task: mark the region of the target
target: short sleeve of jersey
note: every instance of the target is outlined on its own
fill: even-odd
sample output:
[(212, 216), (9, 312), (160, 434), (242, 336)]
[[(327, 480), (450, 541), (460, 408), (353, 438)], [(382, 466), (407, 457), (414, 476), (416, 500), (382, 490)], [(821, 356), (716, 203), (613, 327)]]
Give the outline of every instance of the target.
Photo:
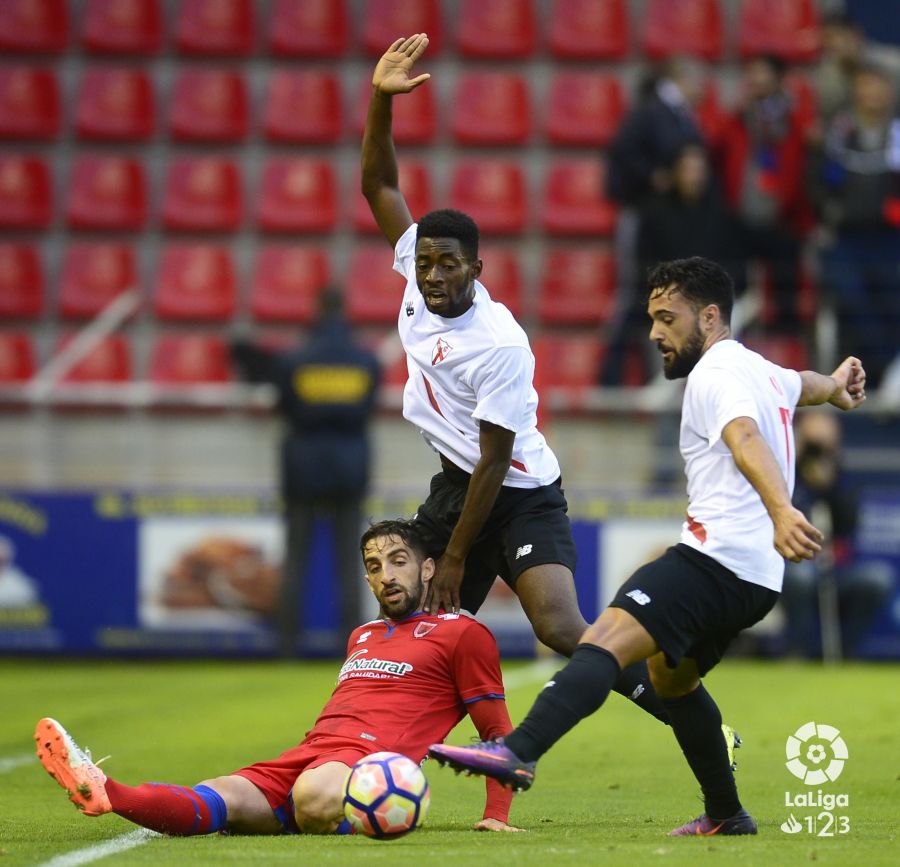
[(504, 698), (504, 690), (499, 661), (499, 654), (495, 639), (486, 627), (473, 620), (457, 643), (454, 652), (452, 662), (453, 677), (461, 700), (466, 703), (488, 698)]
[(525, 409), (531, 393), (534, 371), (534, 358), (526, 348), (517, 346), (500, 347), (490, 355), (490, 363), (479, 365), (471, 377), (471, 384), (475, 393), (476, 405), (472, 415), (475, 419), (486, 421), (517, 433), (524, 429), (527, 424)]
[(712, 367), (696, 371), (691, 383), (693, 395), (692, 406), (693, 415), (712, 446), (720, 440), (724, 428), (733, 420), (740, 417), (749, 417), (759, 424), (760, 420), (758, 407), (753, 395), (740, 380), (736, 379), (733, 374), (720, 368)]
[(398, 240), (394, 252), (393, 269), (408, 279), (413, 279), (415, 272), (415, 248), (417, 228), (417, 224), (413, 222)]

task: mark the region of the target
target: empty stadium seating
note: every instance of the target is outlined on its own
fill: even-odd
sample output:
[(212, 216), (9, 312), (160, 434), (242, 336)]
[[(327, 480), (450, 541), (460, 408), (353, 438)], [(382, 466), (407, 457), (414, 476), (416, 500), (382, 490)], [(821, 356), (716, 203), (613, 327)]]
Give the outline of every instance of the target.
[(272, 53), (278, 56), (295, 57), (304, 59), (321, 57), (338, 58), (345, 51), (348, 41), (348, 20), (345, 0), (274, 0), (270, 23), (268, 40)]
[(547, 138), (554, 144), (559, 145), (604, 147), (617, 131), (625, 110), (625, 102), (620, 81), (615, 75), (579, 71), (557, 73), (551, 82), (550, 93), (545, 103), (545, 120), (544, 127)]
[(118, 294), (137, 286), (137, 277), (134, 248), (126, 244), (114, 243), (75, 243), (67, 249), (60, 280), (59, 314), (65, 319), (85, 319), (97, 316)]
[(405, 283), (402, 276), (392, 270), (393, 252), (386, 243), (357, 245), (352, 252), (346, 287), (346, 310), (351, 321), (358, 324), (386, 324), (397, 323)]
[(18, 385), (30, 380), (37, 370), (36, 355), (31, 336), (26, 332), (0, 331), (0, 385)]
[(263, 125), (266, 137), (271, 141), (300, 144), (321, 144), (337, 142), (341, 135), (343, 118), (340, 86), (337, 78), (334, 74), (317, 70), (276, 70), (269, 80), (265, 104)]
[(535, 51), (537, 38), (533, 0), (461, 0), (457, 17), (456, 49), (463, 57), (489, 59), (521, 59), (529, 57)]
[(255, 319), (262, 322), (279, 322), (307, 324), (315, 318), (317, 297), (328, 282), (329, 270), (327, 258), (323, 250), (315, 247), (281, 244), (270, 244), (263, 247), (257, 256), (251, 288), (251, 312)]
[(152, 348), (149, 369), (149, 380), (157, 385), (179, 386), (216, 383), (228, 383), (232, 378), (228, 344), (221, 337), (204, 333), (167, 333), (159, 336)]
[(139, 69), (105, 66), (88, 68), (82, 79), (77, 99), (75, 122), (77, 134), (84, 139), (98, 141), (143, 141), (151, 137), (155, 130), (155, 103), (152, 84), (147, 73)]
[(182, 0), (177, 6), (175, 25), (175, 42), (179, 50), (185, 54), (207, 56), (246, 56), (251, 53), (255, 39), (255, 23), (254, 10), (257, 6), (249, 0)]
[(723, 54), (724, 45), (723, 24), (719, 0), (648, 0), (643, 31), (643, 49), (648, 58), (660, 59), (680, 54), (692, 55), (711, 61), (719, 60)]
[(180, 74), (175, 84), (172, 96), (169, 127), (172, 137), (177, 141), (239, 142), (246, 137), (249, 125), (247, 96), (244, 77), (227, 69), (212, 68), (208, 69), (187, 69)]
[(541, 322), (548, 325), (599, 325), (607, 321), (612, 313), (615, 289), (615, 265), (612, 255), (606, 251), (597, 250), (593, 245), (586, 244), (578, 247), (553, 249), (545, 258), (539, 293), (537, 313)]
[(451, 130), (456, 142), (466, 145), (500, 145), (511, 146), (523, 143), (531, 134), (531, 114), (529, 89), (523, 76), (514, 73), (496, 72), (471, 73), (463, 72), (457, 78), (453, 103)]
[(147, 203), (146, 184), (143, 163), (138, 159), (116, 156), (93, 155), (79, 157), (71, 170), (67, 208), (67, 221), (72, 228), (85, 229), (136, 230), (144, 227), (147, 216)]
[(33, 244), (19, 243), (0, 243), (0, 320), (37, 318), (43, 312), (45, 283), (43, 267), (38, 249)]
[(60, 130), (60, 104), (58, 87), (55, 73), (49, 69), (17, 65), (0, 68), (0, 139), (54, 139)]
[(518, 320), (525, 311), (523, 281), (518, 252), (515, 248), (488, 243), (480, 245), (479, 255), (483, 263), (483, 271), (480, 279), (487, 289), (493, 301), (503, 303)]
[(519, 234), (525, 226), (527, 217), (527, 191), (521, 162), (513, 159), (495, 159), (463, 158), (453, 166), (450, 185), (450, 206), (468, 213), (477, 222), (483, 234)]
[(183, 158), (173, 161), (169, 168), (163, 205), (163, 221), (166, 228), (176, 230), (213, 231), (234, 231), (242, 219), (242, 198), (240, 178), (237, 165), (233, 161), (210, 156), (200, 158)]
[[(405, 160), (399, 164), (399, 184), (413, 219), (417, 220), (433, 208), (432, 186), (427, 163), (416, 160)], [(375, 233), (379, 231), (367, 201), (359, 189), (357, 183), (352, 216), (353, 225), (356, 230), (363, 233)]]
[(617, 211), (616, 206), (605, 197), (605, 170), (598, 157), (554, 161), (548, 166), (544, 189), (544, 195), (541, 213), (543, 227), (550, 235), (610, 235), (614, 230)]
[(549, 20), (548, 46), (551, 53), (558, 58), (568, 60), (612, 60), (624, 58), (630, 50), (630, 28), (626, 0), (553, 0)]
[(437, 55), (443, 46), (443, 32), (441, 16), (441, 6), (438, 0), (417, 0), (413, 2), (406, 0), (364, 0), (362, 26), (362, 49), (371, 56), (379, 56), (385, 52), (392, 43), (402, 36), (407, 36), (417, 33), (426, 33), (429, 38), (428, 55)]
[(0, 154), (0, 229), (44, 229), (50, 224), (52, 213), (50, 171), (46, 161), (38, 157), (15, 154)]
[(195, 321), (227, 321), (235, 312), (237, 279), (230, 253), (224, 247), (204, 244), (173, 243), (166, 246), (162, 252), (155, 280), (153, 307), (156, 314), (160, 319)]
[(326, 160), (304, 158), (273, 158), (266, 164), (259, 190), (259, 200), (257, 220), (259, 227), (265, 231), (278, 232), (325, 232), (334, 227), (337, 210), (337, 190), (332, 163)]
[[(130, 343), (124, 335), (114, 334), (102, 338), (79, 360), (74, 363), (60, 379), (60, 385), (77, 385), (93, 383), (121, 383), (130, 381), (133, 376), (132, 356)], [(67, 332), (56, 342), (54, 355), (69, 345), (75, 336), (75, 332)]]
[(162, 46), (163, 34), (162, 13), (159, 0), (88, 0), (84, 20), (83, 43), (88, 51), (95, 54), (150, 55), (156, 54)]
[(44, 54), (58, 54), (65, 50), (69, 41), (69, 10), (67, 0), (0, 0), (0, 52)]
[[(780, 56), (790, 62), (802, 63), (814, 60), (821, 46), (821, 38), (817, 5), (813, 0), (742, 0), (738, 24), (738, 52), (744, 57), (761, 54), (772, 54)], [(878, 38), (873, 34), (868, 34), (872, 38)]]
[[(437, 122), (435, 100), (436, 89), (432, 83), (427, 83), (408, 93), (393, 99), (392, 135), (396, 145), (414, 145), (429, 144), (435, 139)], [(359, 86), (355, 111), (355, 130), (361, 135), (364, 127), (372, 91), (370, 79), (364, 79)]]

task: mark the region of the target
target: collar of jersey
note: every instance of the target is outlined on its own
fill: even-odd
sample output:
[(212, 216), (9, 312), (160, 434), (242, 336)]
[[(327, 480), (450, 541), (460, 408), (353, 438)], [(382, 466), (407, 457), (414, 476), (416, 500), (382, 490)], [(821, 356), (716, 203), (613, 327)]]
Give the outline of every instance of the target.
[(398, 625), (419, 617), (426, 616), (427, 612), (420, 610), (414, 612), (399, 620), (391, 620), (387, 618), (382, 618), (383, 622), (391, 629)]

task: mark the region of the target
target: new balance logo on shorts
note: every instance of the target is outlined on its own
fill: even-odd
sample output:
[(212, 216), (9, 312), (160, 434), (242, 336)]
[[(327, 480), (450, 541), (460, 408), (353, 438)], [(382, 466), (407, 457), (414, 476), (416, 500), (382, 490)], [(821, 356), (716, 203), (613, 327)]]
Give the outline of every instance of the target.
[(532, 553), (533, 546), (531, 544), (527, 544), (517, 548), (515, 559), (518, 559), (524, 556), (526, 556)]
[(651, 602), (651, 597), (639, 589), (635, 589), (626, 593), (626, 596), (631, 598), (640, 605), (644, 606)]

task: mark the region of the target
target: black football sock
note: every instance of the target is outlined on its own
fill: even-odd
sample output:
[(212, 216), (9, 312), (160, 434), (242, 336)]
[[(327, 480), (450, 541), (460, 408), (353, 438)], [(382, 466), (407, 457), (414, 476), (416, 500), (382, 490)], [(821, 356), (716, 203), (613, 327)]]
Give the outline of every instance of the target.
[(620, 667), (614, 656), (603, 648), (584, 643), (577, 646), (568, 664), (547, 683), (525, 719), (513, 732), (504, 738), (505, 743), (522, 761), (535, 761), (581, 720), (593, 713), (603, 704), (620, 673)]
[(670, 719), (663, 703), (656, 693), (650, 678), (646, 659), (623, 668), (618, 679), (613, 687), (613, 691), (629, 699), (639, 707), (665, 724), (670, 725)]
[(673, 730), (686, 759), (702, 789), (706, 814), (713, 820), (723, 820), (731, 817), (742, 810), (727, 752), (727, 748), (721, 728), (722, 720), (721, 714), (714, 700), (701, 683), (692, 693), (676, 699), (664, 699), (663, 703), (669, 714)]

